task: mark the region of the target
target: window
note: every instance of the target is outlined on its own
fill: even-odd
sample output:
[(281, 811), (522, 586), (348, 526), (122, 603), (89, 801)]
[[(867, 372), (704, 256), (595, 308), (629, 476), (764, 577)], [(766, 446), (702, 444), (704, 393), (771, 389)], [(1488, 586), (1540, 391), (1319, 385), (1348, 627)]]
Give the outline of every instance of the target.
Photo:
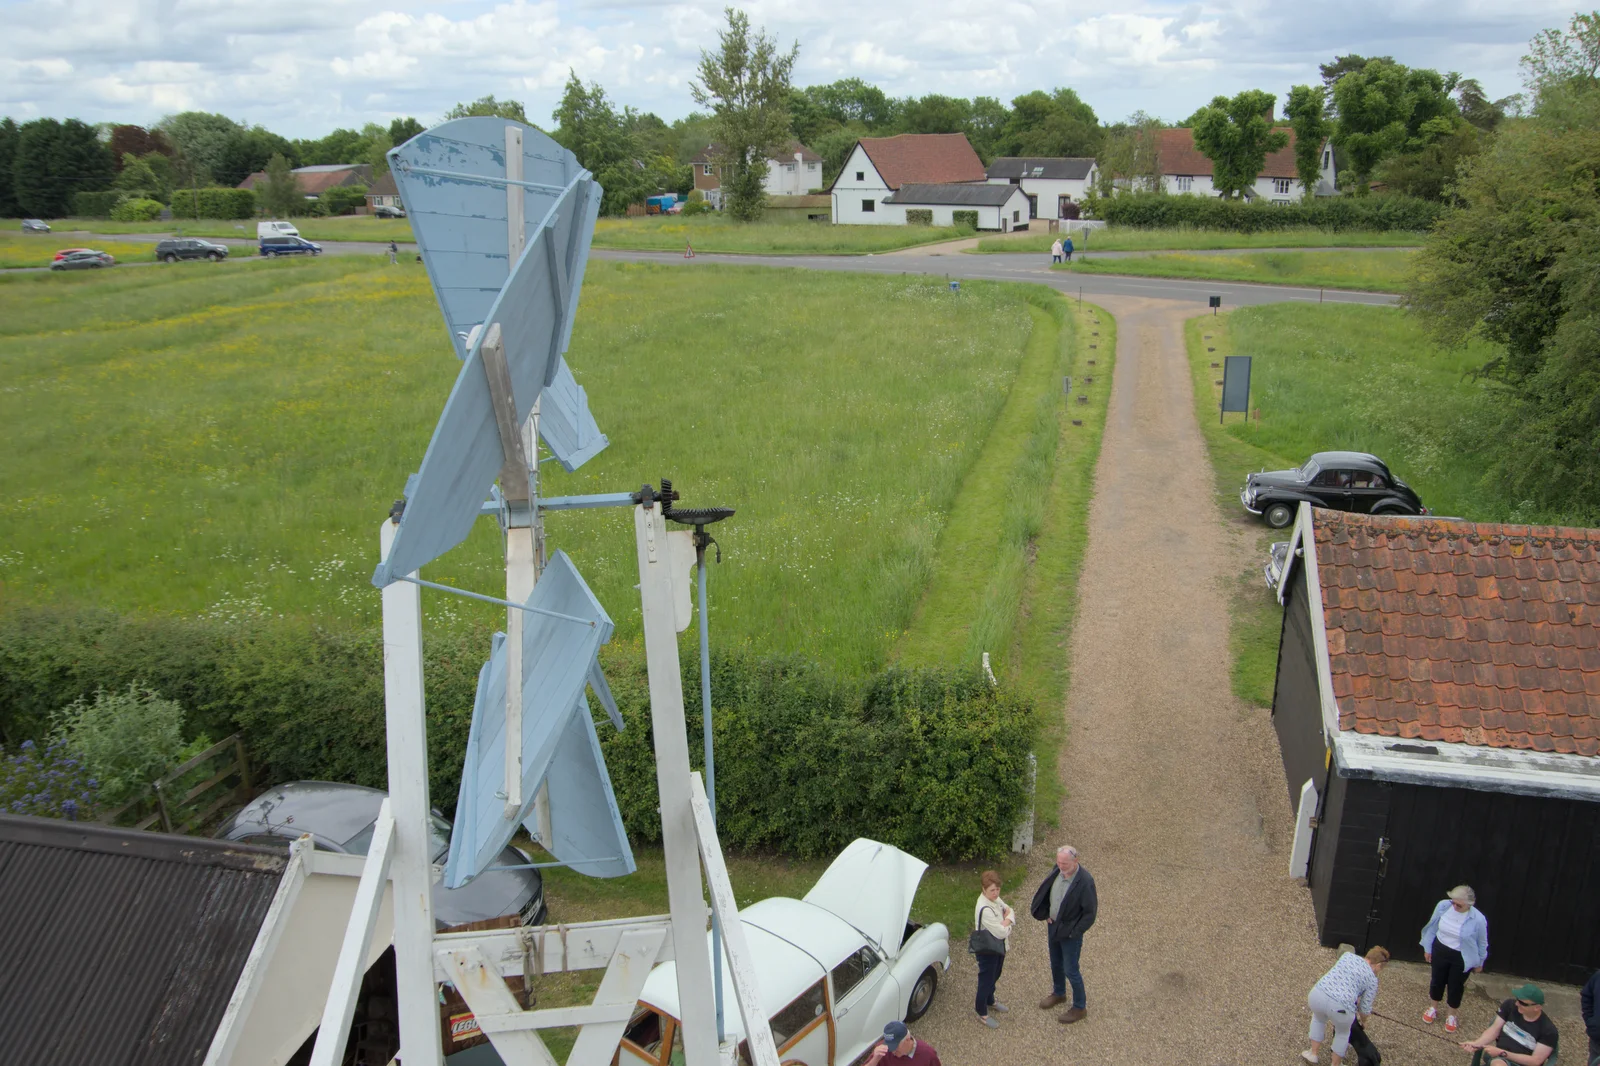
[(878, 956), (871, 946), (863, 946), (851, 956), (836, 966), (832, 971), (834, 1000), (841, 1000), (863, 980), (879, 962)]
[(1387, 485), (1381, 475), (1371, 472), (1370, 471), (1353, 471), (1351, 487), (1361, 489), (1386, 489)]
[(1331, 469), (1321, 471), (1311, 483), (1318, 487), (1350, 488), (1352, 484), (1352, 472), (1347, 470), (1336, 470)]
[(1188, 192), (1192, 191), (1193, 183), (1193, 176), (1176, 176), (1176, 187), (1178, 192)]
[(714, 168), (712, 164), (703, 164), (702, 173), (707, 176), (713, 175)]
[(807, 171), (810, 172), (814, 171), (818, 168), (816, 163), (806, 163)]
[(1044, 172), (1044, 167), (1040, 166), (1036, 166), (1032, 168), (1031, 175), (1033, 177), (1041, 177)]
[(824, 983), (819, 981), (771, 1018), (771, 1029), (775, 1043), (781, 1049), (815, 1021), (823, 1016), (825, 1006)]
[(1290, 206), (1291, 202), (1290, 200), (1282, 199), (1275, 199), (1270, 201), (1274, 206), (1285, 207)]
[(1331, 167), (1331, 149), (1325, 149), (1323, 156), (1322, 167), (1324, 169)]
[(1275, 194), (1284, 195), (1289, 194), (1291, 190), (1291, 179), (1287, 178), (1273, 178), (1273, 190)]
[(623, 1035), (623, 1047), (648, 1062), (659, 1062), (663, 1037), (664, 1022), (662, 1016), (653, 1010), (645, 1009), (633, 1017)]
[(864, 199), (861, 203), (861, 210), (865, 213), (875, 213), (876, 201), (871, 199)]
[(1020, 210), (1014, 210), (1012, 213), (1012, 222), (1020, 222)]
[(855, 180), (858, 182), (864, 182), (864, 172), (858, 171), (855, 174)]
[(791, 173), (796, 172), (797, 166), (793, 163), (786, 163), (784, 166), (785, 171)]

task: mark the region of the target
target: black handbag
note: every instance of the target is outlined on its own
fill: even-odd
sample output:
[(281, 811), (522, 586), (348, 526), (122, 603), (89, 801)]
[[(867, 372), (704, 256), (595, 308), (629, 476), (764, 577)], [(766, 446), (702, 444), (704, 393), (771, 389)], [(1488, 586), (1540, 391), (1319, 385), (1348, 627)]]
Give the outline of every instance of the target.
[(969, 936), (967, 947), (970, 954), (977, 956), (982, 955), (1004, 955), (1006, 951), (1005, 941), (983, 928), (980, 922)]

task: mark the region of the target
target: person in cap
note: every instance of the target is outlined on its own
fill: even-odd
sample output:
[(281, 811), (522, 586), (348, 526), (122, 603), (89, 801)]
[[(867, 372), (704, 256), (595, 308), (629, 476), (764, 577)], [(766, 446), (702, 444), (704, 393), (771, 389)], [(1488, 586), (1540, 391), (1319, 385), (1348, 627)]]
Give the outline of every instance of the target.
[(1499, 1066), (1503, 1063), (1511, 1063), (1517, 1066), (1541, 1066), (1557, 1054), (1559, 1035), (1556, 1025), (1544, 1012), (1544, 994), (1538, 986), (1528, 983), (1513, 989), (1512, 997), (1501, 1004), (1495, 1020), (1476, 1041), (1463, 1041), (1460, 1045), (1464, 1050), (1474, 1051), (1473, 1066)]
[(1445, 1024), (1445, 1031), (1453, 1033), (1458, 1029), (1457, 1011), (1462, 1003), (1465, 982), (1469, 973), (1482, 971), (1488, 949), (1486, 917), (1475, 907), (1475, 891), (1467, 885), (1458, 885), (1449, 892), (1447, 898), (1439, 902), (1421, 933), (1420, 943), (1432, 968), (1429, 995), (1432, 1004), (1423, 1012), (1423, 1020), (1430, 1025), (1436, 1021), (1441, 1000), (1448, 993), (1449, 1012)]
[(895, 1020), (886, 1024), (881, 1040), (874, 1045), (864, 1066), (878, 1066), (887, 1059), (892, 1059), (888, 1066), (942, 1066), (939, 1056), (932, 1046), (911, 1036), (905, 1022)]
[(1047, 922), (1047, 942), (1051, 965), (1052, 993), (1040, 1002), (1040, 1009), (1050, 1009), (1065, 1001), (1067, 984), (1073, 989), (1071, 1007), (1057, 1018), (1063, 1024), (1075, 1023), (1087, 1016), (1086, 991), (1080, 968), (1083, 937), (1097, 918), (1098, 898), (1095, 883), (1087, 868), (1080, 864), (1077, 850), (1069, 845), (1057, 849), (1056, 866), (1037, 888), (1029, 910), (1035, 919)]

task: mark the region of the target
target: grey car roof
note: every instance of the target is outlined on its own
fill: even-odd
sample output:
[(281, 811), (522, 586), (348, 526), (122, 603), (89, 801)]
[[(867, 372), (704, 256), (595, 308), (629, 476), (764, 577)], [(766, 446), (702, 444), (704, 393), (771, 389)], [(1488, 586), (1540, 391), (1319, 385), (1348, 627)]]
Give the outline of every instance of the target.
[(234, 824), (249, 822), (261, 824), (266, 804), (271, 804), (270, 812), (265, 812), (265, 820), (280, 826), (289, 818), (306, 823), (308, 831), (339, 844), (351, 839), (375, 821), (386, 793), (381, 790), (345, 783), (314, 781), (298, 781), (272, 787), (246, 805), (233, 819)]
[(1309, 458), (1317, 463), (1319, 467), (1369, 467), (1387, 472), (1388, 466), (1373, 454), (1350, 451), (1327, 451), (1314, 454)]

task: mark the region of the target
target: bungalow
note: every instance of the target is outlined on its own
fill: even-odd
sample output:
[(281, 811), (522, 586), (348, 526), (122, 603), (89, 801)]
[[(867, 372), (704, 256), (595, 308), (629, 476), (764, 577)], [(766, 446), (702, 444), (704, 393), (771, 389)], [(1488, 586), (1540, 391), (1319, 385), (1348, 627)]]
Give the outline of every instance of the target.
[[(1191, 128), (1157, 130), (1157, 159), (1163, 188), (1166, 192), (1210, 196), (1218, 195), (1213, 185), (1213, 162), (1195, 147)], [(1304, 187), (1299, 180), (1294, 157), (1295, 136), (1292, 129), (1283, 128), (1290, 138), (1286, 147), (1267, 156), (1262, 170), (1253, 186), (1244, 193), (1247, 199), (1259, 198), (1272, 203), (1286, 204), (1303, 199)], [(1331, 144), (1325, 143), (1322, 152), (1319, 181), (1313, 191), (1316, 196), (1336, 196), (1334, 153)]]
[(977, 229), (1005, 232), (1015, 228), (1026, 228), (1030, 215), (1029, 200), (1020, 187), (1007, 184), (970, 184), (964, 183), (922, 184), (906, 183), (881, 202), (881, 224), (904, 224), (907, 210), (921, 209), (931, 211), (931, 224), (938, 226), (954, 225), (954, 213), (958, 211), (974, 212), (977, 216)]
[[(774, 153), (768, 160), (768, 169), (763, 183), (768, 196), (803, 196), (822, 186), (822, 158), (797, 140), (791, 140), (783, 152)], [(707, 200), (720, 208), (720, 168), (715, 161), (719, 147), (713, 142), (695, 155), (691, 161), (695, 189), (705, 194)]]
[(988, 183), (1018, 185), (1027, 196), (1031, 218), (1075, 219), (1079, 217), (1079, 204), (1095, 183), (1098, 173), (1095, 159), (1084, 157), (1001, 157), (994, 160), (986, 170)]
[[(329, 164), (300, 167), (292, 170), (298, 188), (307, 199), (316, 199), (330, 188), (360, 185), (369, 185), (371, 181), (371, 166), (367, 164)], [(248, 175), (237, 187), (243, 189), (253, 189), (266, 181), (267, 176), (265, 170)]]
[(982, 163), (963, 133), (947, 134), (905, 134), (884, 138), (863, 138), (857, 141), (830, 188), (833, 222), (847, 224), (904, 224), (904, 203), (883, 212), (878, 208), (905, 184), (986, 183), (987, 177)]
[(1438, 900), (1455, 884), (1471, 884), (1492, 925), (1489, 970), (1581, 983), (1593, 968), (1600, 935), (1600, 636), (1600, 531), (1337, 512), (1301, 506), (1280, 588), (1284, 610), (1272, 713), (1296, 820), (1289, 874), (1307, 878), (1322, 944), (1385, 945), (1401, 960), (1421, 960), (1418, 934)]
[(386, 170), (383, 175), (376, 179), (368, 188), (366, 195), (368, 210), (381, 206), (402, 207), (396, 184), (392, 172)]

